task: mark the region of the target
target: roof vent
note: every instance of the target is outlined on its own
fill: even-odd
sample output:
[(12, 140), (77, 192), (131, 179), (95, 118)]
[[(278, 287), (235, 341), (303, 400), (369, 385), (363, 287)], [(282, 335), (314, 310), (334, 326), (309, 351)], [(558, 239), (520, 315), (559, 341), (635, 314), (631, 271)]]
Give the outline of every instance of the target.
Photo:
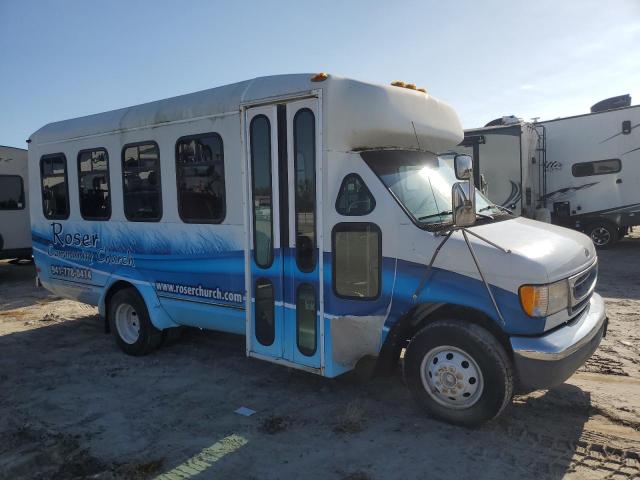
[(485, 125), (485, 127), (502, 126), (507, 125), (511, 125), (521, 123), (521, 119), (513, 115), (504, 116), (491, 121)]
[(629, 107), (631, 104), (631, 96), (628, 94), (612, 97), (598, 102), (591, 107), (591, 113), (596, 113), (619, 108)]

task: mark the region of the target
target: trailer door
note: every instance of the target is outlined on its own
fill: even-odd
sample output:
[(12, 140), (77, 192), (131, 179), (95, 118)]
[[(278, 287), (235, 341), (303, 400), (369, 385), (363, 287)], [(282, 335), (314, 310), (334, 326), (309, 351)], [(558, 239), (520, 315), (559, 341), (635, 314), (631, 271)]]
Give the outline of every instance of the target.
[(314, 97), (264, 106), (247, 108), (245, 117), (250, 224), (249, 284), (247, 289), (250, 294), (247, 335), (247, 349), (250, 356), (313, 368), (320, 368), (321, 346), (320, 324), (321, 300), (320, 284), (321, 264), (318, 234), (321, 230), (320, 211), (321, 188), (317, 188), (321, 165), (318, 100)]

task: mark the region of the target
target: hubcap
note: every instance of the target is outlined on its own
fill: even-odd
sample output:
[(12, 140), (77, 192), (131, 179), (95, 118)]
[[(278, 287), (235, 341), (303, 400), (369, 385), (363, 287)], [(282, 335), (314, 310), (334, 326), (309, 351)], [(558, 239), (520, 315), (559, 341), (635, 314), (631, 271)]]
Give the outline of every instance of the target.
[(591, 232), (590, 236), (594, 244), (600, 246), (608, 244), (611, 238), (611, 234), (606, 228), (602, 227), (595, 227)]
[(128, 304), (122, 304), (117, 307), (115, 314), (115, 322), (118, 333), (121, 339), (128, 344), (134, 344), (139, 338), (140, 327), (138, 315), (134, 308)]
[(428, 394), (438, 403), (449, 408), (458, 409), (468, 408), (475, 404), (482, 395), (484, 384), (482, 373), (475, 360), (466, 352), (456, 347), (450, 346), (440, 346), (430, 350), (423, 359), (421, 366), (421, 376), (423, 385)]

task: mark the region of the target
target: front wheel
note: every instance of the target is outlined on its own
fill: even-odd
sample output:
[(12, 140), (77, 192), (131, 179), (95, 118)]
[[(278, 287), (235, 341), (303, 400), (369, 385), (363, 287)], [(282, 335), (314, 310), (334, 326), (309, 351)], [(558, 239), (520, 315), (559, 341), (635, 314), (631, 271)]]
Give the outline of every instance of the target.
[(144, 300), (134, 288), (126, 288), (115, 293), (108, 305), (108, 317), (110, 328), (114, 335), (118, 345), (125, 353), (135, 356), (145, 355), (158, 348), (162, 340), (162, 332), (152, 325)]
[(451, 319), (437, 321), (426, 326), (413, 337), (408, 345), (404, 360), (404, 373), (406, 381), (414, 398), (431, 416), (450, 423), (466, 426), (476, 426), (497, 417), (510, 401), (513, 394), (513, 375), (511, 363), (505, 351), (492, 334), (478, 325)]
[(602, 249), (610, 248), (618, 239), (619, 232), (617, 227), (611, 224), (603, 222), (601, 223), (595, 223), (588, 226), (586, 230), (587, 235), (589, 236), (596, 247)]

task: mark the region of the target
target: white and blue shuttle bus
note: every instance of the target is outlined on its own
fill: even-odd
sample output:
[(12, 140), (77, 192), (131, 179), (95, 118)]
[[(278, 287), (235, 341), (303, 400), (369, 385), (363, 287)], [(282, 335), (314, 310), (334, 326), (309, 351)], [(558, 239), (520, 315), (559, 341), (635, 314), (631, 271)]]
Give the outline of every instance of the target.
[(137, 106), (46, 125), (31, 136), (29, 146), (32, 237), (39, 282), (54, 293), (96, 306), (120, 348), (132, 356), (150, 353), (175, 329), (184, 325), (246, 335), (246, 355), (333, 378), (352, 369), (364, 359), (375, 359), (380, 372), (392, 370), (402, 359), (405, 378), (416, 400), (433, 416), (456, 424), (475, 425), (497, 416), (517, 392), (549, 387), (563, 382), (594, 352), (607, 328), (603, 300), (595, 291), (597, 260), (592, 242), (582, 233), (514, 216), (490, 203), (466, 181), (470, 174), (469, 157), (460, 156), (453, 162), (436, 154), (456, 147), (464, 134), (454, 109), (411, 85), (381, 86), (323, 74), (295, 74), (261, 78)]

